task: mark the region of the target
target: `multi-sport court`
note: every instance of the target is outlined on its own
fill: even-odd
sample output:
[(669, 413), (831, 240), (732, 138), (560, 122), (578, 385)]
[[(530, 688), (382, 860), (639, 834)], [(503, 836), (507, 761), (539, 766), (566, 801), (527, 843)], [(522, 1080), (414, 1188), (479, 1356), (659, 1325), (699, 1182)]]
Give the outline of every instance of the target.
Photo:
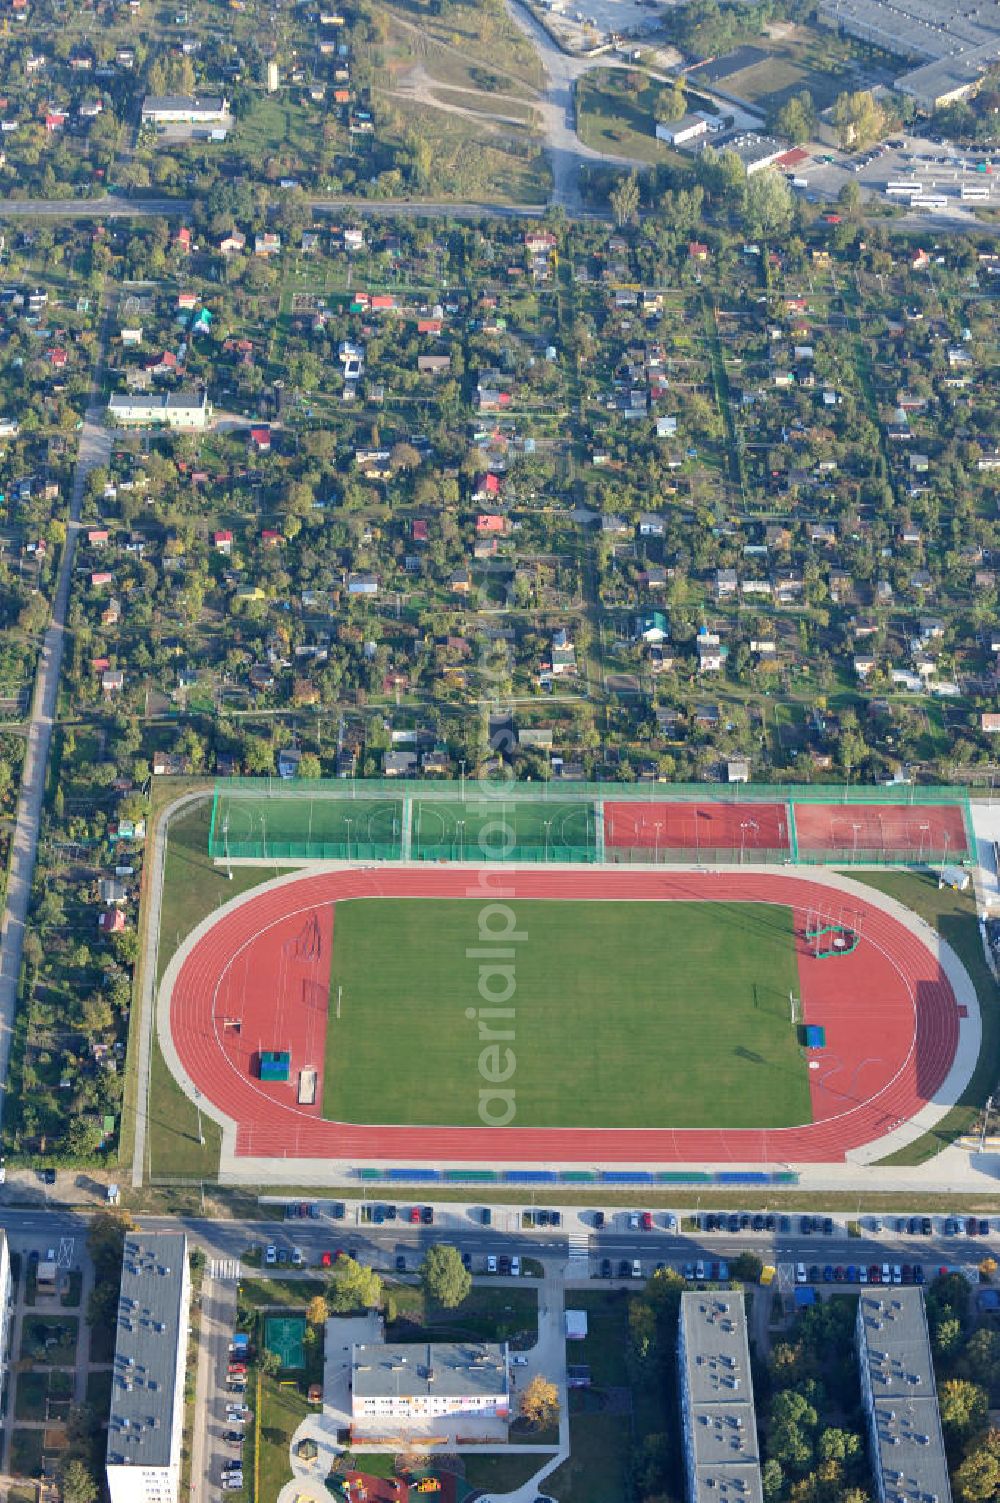
[[(803, 800), (773, 790), (735, 798), (636, 796), (616, 785), (613, 801), (581, 788), (574, 797), (485, 797), (478, 790), (417, 784), (266, 791), (219, 785), (209, 845), (216, 862), (303, 863), (303, 874), (264, 885), (228, 907), (176, 967), (168, 1000), (172, 1040), (183, 1075), (234, 1122), (236, 1155), (442, 1162), (649, 1163), (830, 1161), (895, 1129), (932, 1097), (949, 1074), (964, 1016), (938, 958), (903, 924), (854, 889), (847, 895), (805, 864), (839, 860), (960, 861), (970, 848), (965, 795), (900, 802), (896, 789)], [(278, 1079), (261, 1069), (263, 1056), (286, 1062)], [(821, 1047), (807, 1048), (805, 1028), (818, 1028)]]
[(545, 788), (541, 796), (525, 784), (484, 790), (475, 782), (389, 784), (357, 780), (288, 786), (259, 779), (251, 789), (239, 781), (218, 784), (211, 813), (210, 854), (218, 861), (374, 860), (604, 864), (775, 862), (847, 864), (854, 862), (903, 865), (963, 862), (974, 848), (967, 795), (962, 789), (871, 788), (750, 788), (741, 795), (739, 787), (583, 785)]

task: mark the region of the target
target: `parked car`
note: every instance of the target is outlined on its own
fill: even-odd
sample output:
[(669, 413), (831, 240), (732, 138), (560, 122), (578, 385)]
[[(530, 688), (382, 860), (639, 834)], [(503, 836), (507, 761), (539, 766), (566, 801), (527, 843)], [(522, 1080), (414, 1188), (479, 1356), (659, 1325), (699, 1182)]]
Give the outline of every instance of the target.
[(601, 1265), (601, 1277), (607, 1279), (611, 1278), (612, 1274), (612, 1264), (610, 1258), (603, 1258)]

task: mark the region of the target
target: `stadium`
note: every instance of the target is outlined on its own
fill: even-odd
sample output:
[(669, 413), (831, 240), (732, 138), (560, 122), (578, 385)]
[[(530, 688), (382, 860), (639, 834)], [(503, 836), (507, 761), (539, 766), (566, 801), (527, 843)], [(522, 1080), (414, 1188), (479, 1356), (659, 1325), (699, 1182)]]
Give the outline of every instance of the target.
[(980, 1021), (974, 986), (950, 949), (900, 904), (834, 868), (868, 865), (960, 865), (974, 850), (968, 805), (961, 791), (856, 790), (751, 788), (712, 799), (705, 790), (577, 786), (572, 789), (369, 783), (275, 785), (253, 780), (219, 783), (213, 799), (208, 851), (222, 877), (238, 864), (261, 867), (261, 882), (198, 924), (172, 958), (159, 993), (159, 1043), (176, 1080), (221, 1124), (228, 1167), (264, 1174), (267, 1162), (294, 1159), (303, 1180), (334, 1168), (366, 1177), (624, 1177), (638, 1173), (670, 1179), (743, 1171), (780, 1180), (802, 1165), (874, 1161), (922, 1132), (960, 1096), (979, 1054)]

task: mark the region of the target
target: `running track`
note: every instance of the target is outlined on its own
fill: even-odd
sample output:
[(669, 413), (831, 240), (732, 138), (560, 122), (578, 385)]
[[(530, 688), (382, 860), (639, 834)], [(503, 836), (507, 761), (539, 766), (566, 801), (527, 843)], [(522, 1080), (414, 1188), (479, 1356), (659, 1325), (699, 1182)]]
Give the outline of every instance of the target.
[[(959, 1013), (952, 989), (935, 957), (904, 925), (880, 908), (804, 877), (755, 873), (503, 870), (485, 869), (482, 887), (468, 870), (359, 869), (324, 873), (265, 888), (223, 915), (183, 959), (169, 1002), (170, 1031), (182, 1066), (202, 1094), (237, 1124), (237, 1155), (489, 1163), (718, 1163), (835, 1162), (910, 1118), (939, 1088), (949, 1071), (958, 1041)], [(794, 907), (798, 929), (815, 910), (861, 925), (862, 943), (852, 955), (820, 961), (799, 941), (800, 986), (805, 1021), (824, 1024), (828, 1045), (810, 1075), (813, 1123), (766, 1130), (530, 1128), (360, 1126), (324, 1121), (315, 1108), (296, 1106), (294, 1086), (264, 1086), (249, 1073), (258, 1038), (270, 1048), (277, 1008), (286, 1007), (285, 1032), (295, 1011), (275, 992), (293, 968), (292, 995), (314, 1000), (313, 1010), (304, 1004), (297, 1039), (312, 1028), (308, 1046), (322, 1060), (319, 1007), (337, 898), (374, 897), (466, 897), (485, 902), (510, 898), (670, 900), (779, 902)], [(223, 1027), (237, 993), (243, 1022), (240, 1036)], [(304, 1061), (293, 1036), (293, 1073)]]

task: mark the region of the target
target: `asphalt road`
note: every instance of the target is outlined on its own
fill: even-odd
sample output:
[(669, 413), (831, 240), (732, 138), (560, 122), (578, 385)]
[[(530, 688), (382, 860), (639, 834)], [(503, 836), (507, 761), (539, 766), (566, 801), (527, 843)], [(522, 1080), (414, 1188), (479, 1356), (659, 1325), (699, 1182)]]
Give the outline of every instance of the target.
[[(404, 1220), (377, 1226), (329, 1219), (230, 1221), (196, 1217), (140, 1217), (136, 1220), (145, 1231), (184, 1231), (213, 1258), (240, 1258), (252, 1247), (301, 1248), (307, 1265), (299, 1272), (286, 1265), (260, 1274), (309, 1277), (325, 1251), (350, 1250), (375, 1267), (391, 1270), (400, 1251), (406, 1256), (408, 1269), (414, 1268), (430, 1245), (447, 1241), (472, 1254), (474, 1271), (482, 1272), (476, 1260), (500, 1253), (564, 1262), (570, 1253), (567, 1239), (548, 1230), (507, 1232), (496, 1227), (432, 1225), (412, 1225)], [(997, 1255), (1000, 1233), (984, 1237), (912, 1236), (894, 1231), (888, 1221), (881, 1235), (866, 1230), (861, 1237), (847, 1237), (839, 1226), (833, 1236), (752, 1232), (638, 1232), (615, 1226), (590, 1235), (591, 1258), (640, 1258), (647, 1273), (660, 1261), (676, 1266), (700, 1260), (731, 1262), (741, 1251), (751, 1251), (767, 1262), (803, 1262), (807, 1265), (922, 1262), (929, 1273), (941, 1266), (976, 1265), (988, 1254)], [(62, 1236), (86, 1237), (89, 1218), (55, 1208), (5, 1209), (2, 1218), (14, 1251), (51, 1246)]]

